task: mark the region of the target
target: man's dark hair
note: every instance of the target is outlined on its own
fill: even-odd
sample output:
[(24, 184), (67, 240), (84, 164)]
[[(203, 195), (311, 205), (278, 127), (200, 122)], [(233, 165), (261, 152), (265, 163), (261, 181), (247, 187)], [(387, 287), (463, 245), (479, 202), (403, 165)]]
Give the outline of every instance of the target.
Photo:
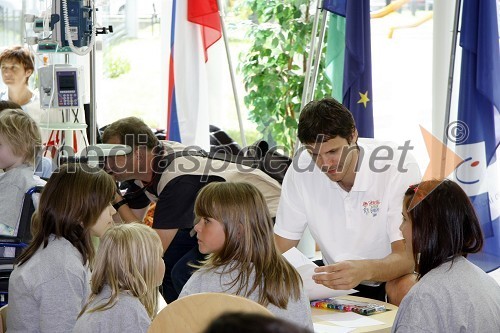
[(134, 150), (137, 146), (144, 145), (149, 149), (152, 149), (159, 145), (159, 141), (150, 128), (140, 119), (136, 117), (127, 117), (114, 122), (105, 128), (102, 138), (103, 142), (107, 143), (114, 137), (120, 137), (120, 144), (130, 145)]
[(310, 330), (300, 327), (295, 324), (276, 317), (261, 315), (263, 314), (232, 312), (234, 313), (226, 313), (217, 318), (207, 327), (203, 333), (283, 333), (312, 333)]
[(339, 136), (348, 140), (349, 143), (355, 127), (355, 123), (351, 112), (342, 104), (332, 98), (324, 98), (324, 99), (309, 102), (302, 110), (299, 118), (298, 129), (298, 137), (301, 143), (306, 144), (311, 144), (318, 141), (318, 135), (323, 135), (319, 142), (324, 142)]
[(412, 186), (406, 191), (403, 208), (408, 209), (413, 201), (418, 201), (408, 212), (412, 227), (412, 240), (413, 254), (416, 265), (416, 271), (420, 278), (433, 269), (448, 261), (460, 256), (465, 256), (469, 253), (475, 253), (481, 250), (483, 243), (482, 231), (473, 206), (467, 195), (459, 185), (450, 180), (430, 180)]

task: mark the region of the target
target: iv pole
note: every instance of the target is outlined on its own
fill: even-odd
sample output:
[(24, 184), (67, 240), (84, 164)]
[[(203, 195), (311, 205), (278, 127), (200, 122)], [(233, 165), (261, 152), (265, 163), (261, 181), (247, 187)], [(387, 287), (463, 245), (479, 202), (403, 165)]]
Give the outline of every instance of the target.
[[(90, 127), (89, 132), (89, 145), (93, 147), (96, 143), (97, 134), (96, 129), (96, 89), (95, 82), (96, 50), (96, 43), (94, 43), (91, 50), (90, 55), (89, 64), (90, 76), (89, 74), (90, 82), (90, 89), (89, 122)], [(92, 24), (96, 24), (95, 7), (94, 1), (92, 1)]]

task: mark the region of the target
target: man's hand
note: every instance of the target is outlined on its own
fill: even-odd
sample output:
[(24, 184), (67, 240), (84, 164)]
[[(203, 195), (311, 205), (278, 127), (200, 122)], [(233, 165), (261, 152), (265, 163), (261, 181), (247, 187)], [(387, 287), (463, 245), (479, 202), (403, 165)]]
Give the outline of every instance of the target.
[(313, 278), (316, 283), (321, 284), (332, 289), (348, 290), (358, 285), (360, 282), (369, 279), (365, 276), (366, 272), (365, 264), (363, 260), (347, 260), (334, 264), (315, 268), (315, 272), (320, 274), (313, 275)]
[[(137, 222), (142, 223), (149, 207), (149, 205), (142, 209), (131, 209), (128, 205), (128, 203), (124, 203), (115, 208), (119, 217), (114, 217), (115, 222), (125, 222), (123, 223)], [(114, 205), (125, 200), (118, 191), (115, 195), (113, 202)]]

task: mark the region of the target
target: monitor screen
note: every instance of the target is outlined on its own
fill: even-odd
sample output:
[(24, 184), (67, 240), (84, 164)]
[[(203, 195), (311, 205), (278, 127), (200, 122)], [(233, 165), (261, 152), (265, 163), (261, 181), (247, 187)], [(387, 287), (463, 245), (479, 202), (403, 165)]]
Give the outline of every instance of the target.
[(58, 76), (58, 86), (60, 91), (76, 90), (76, 77), (74, 74), (66, 75), (68, 74), (63, 74)]

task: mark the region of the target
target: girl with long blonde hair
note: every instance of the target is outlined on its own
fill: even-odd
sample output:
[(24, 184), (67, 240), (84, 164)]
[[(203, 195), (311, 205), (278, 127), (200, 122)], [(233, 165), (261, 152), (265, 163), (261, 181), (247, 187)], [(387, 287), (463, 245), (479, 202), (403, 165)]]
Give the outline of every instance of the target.
[(255, 301), (266, 307), (277, 316), (312, 329), (312, 322), (309, 302), (303, 290), (301, 278), (298, 273), (277, 250), (274, 242), (272, 221), (263, 195), (255, 186), (245, 183), (218, 182), (206, 185), (200, 192), (195, 203), (196, 224), (194, 229), (197, 233), (198, 243), (200, 252), (209, 255), (198, 271), (194, 272), (182, 290), (180, 297), (202, 292), (223, 292), (246, 297)]
[(131, 223), (116, 226), (108, 230), (102, 238), (98, 251), (96, 261), (91, 280), (91, 294), (86, 304), (81, 311), (73, 332), (83, 333), (88, 332), (124, 333), (128, 332), (135, 333), (146, 332), (157, 312), (158, 306), (158, 287), (162, 282), (165, 268), (162, 258), (163, 250), (160, 238), (154, 230), (144, 224), (136, 223)]

